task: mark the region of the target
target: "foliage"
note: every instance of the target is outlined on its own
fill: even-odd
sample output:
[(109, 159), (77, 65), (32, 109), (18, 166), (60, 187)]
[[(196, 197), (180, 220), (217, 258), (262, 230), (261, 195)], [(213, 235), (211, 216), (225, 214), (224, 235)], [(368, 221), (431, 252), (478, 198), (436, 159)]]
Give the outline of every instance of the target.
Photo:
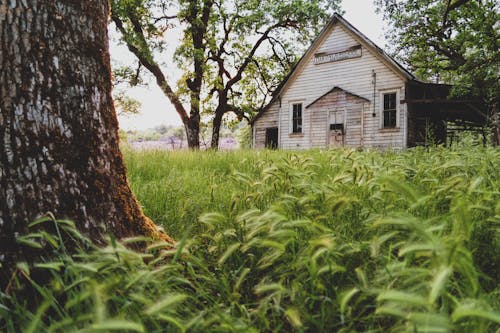
[[(224, 153), (206, 152), (126, 152), (131, 184), (149, 215), (175, 235), (180, 242), (174, 250), (163, 244), (150, 244), (145, 252), (136, 252), (125, 247), (143, 239), (128, 239), (120, 243), (111, 238), (107, 246), (95, 247), (82, 240), (82, 251), (69, 256), (56, 234), (44, 233), (37, 229), (21, 238), (26, 243), (46, 247), (45, 261), (30, 267), (20, 262), (11, 288), (0, 295), (0, 330), (8, 332), (74, 331), (192, 332), (494, 332), (500, 325), (499, 279), (500, 275), (500, 151), (491, 148), (458, 146), (453, 148), (414, 149), (404, 152), (355, 151), (349, 150), (294, 152), (250, 151)], [(57, 223), (62, 237), (82, 239), (67, 221)], [(36, 280), (36, 272), (44, 271), (49, 278), (42, 282)], [(55, 222), (46, 218), (34, 223), (33, 228)], [(37, 297), (22, 297), (29, 291)]]
[(134, 115), (139, 113), (142, 105), (139, 101), (127, 95), (122, 91), (118, 91), (113, 95), (117, 116), (127, 116)]
[(253, 141), (252, 132), (252, 128), (250, 125), (246, 124), (241, 124), (240, 127), (236, 133), (237, 141), (238, 141), (238, 145), (240, 149), (248, 149), (252, 148), (252, 139)]
[(494, 0), (475, 1), (463, 0), (407, 0), (403, 1), (389, 0), (374, 0), (383, 13), (385, 18), (391, 25), (388, 36), (397, 47), (397, 55), (411, 67), (420, 78), (434, 80), (455, 85), (453, 92), (458, 95), (465, 95), (471, 93), (487, 102), (492, 109), (498, 108), (500, 100), (500, 85), (499, 28), (500, 10), (498, 1)]

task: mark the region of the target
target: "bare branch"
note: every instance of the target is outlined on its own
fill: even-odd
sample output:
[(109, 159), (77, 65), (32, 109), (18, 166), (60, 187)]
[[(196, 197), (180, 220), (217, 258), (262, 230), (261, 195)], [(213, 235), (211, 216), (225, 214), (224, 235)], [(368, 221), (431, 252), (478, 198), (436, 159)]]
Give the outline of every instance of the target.
[(230, 112), (228, 111), (235, 113), (238, 117), (240, 119), (246, 119), (249, 123), (250, 121), (250, 119), (248, 115), (240, 108), (234, 105), (228, 104), (228, 110), (226, 111)]
[[(188, 115), (185, 109), (177, 95), (168, 83), (164, 74), (158, 64), (154, 60), (147, 56), (146, 56), (144, 52), (134, 45), (128, 40), (125, 37), (124, 39), (129, 50), (137, 57), (141, 64), (151, 72), (155, 78), (158, 85), (174, 106), (177, 112), (182, 119), (183, 123), (187, 123), (189, 119)], [(128, 34), (121, 19), (113, 14), (111, 17), (117, 28), (123, 36), (127, 36)], [(137, 30), (142, 32), (142, 29), (134, 29), (138, 34)], [(141, 38), (145, 38), (143, 34), (138, 36)]]
[(282, 27), (286, 27), (292, 22), (287, 21), (283, 22), (279, 22), (269, 27), (261, 36), (254, 45), (252, 49), (247, 56), (238, 70), (235, 76), (229, 80), (226, 86), (226, 90), (232, 86), (240, 80), (241, 80), (243, 73), (251, 62), (255, 54), (263, 42), (268, 39), (269, 35), (274, 29)]

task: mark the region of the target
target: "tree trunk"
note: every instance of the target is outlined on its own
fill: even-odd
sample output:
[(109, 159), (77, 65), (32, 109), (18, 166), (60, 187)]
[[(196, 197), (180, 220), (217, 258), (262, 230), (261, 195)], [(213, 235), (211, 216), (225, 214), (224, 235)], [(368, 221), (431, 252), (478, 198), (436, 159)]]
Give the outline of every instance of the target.
[(103, 232), (110, 232), (119, 237), (146, 235), (172, 241), (168, 236), (159, 231), (152, 221), (143, 214), (127, 183), (126, 172), (118, 145), (118, 125), (111, 95), (111, 77), (108, 47), (107, 22), (109, 9), (107, 0), (87, 0), (83, 1), (65, 0), (11, 0), (0, 2), (0, 136), (2, 143), (0, 147), (0, 251), (0, 260), (13, 255), (20, 250), (15, 246), (17, 233), (24, 232), (28, 223), (50, 211), (58, 218), (68, 218), (74, 221), (79, 229), (93, 239), (100, 239)]
[[(189, 116), (186, 110), (180, 99), (178, 94), (174, 92), (158, 63), (151, 57), (146, 56), (153, 51), (147, 46), (147, 39), (141, 25), (133, 15), (129, 16), (125, 16), (125, 19), (129, 19), (135, 27), (132, 33), (126, 29), (126, 25), (120, 16), (119, 12), (113, 12), (111, 18), (120, 32), (123, 36), (123, 40), (126, 44), (130, 52), (134, 54), (142, 65), (156, 78), (156, 82), (164, 94), (172, 104), (183, 122), (189, 148), (193, 150), (199, 149), (200, 145), (199, 131), (200, 125), (200, 95), (203, 73), (203, 67), (205, 60), (201, 61), (195, 57), (195, 81), (187, 80), (187, 84), (191, 92), (190, 100), (192, 105)], [(201, 35), (193, 38), (198, 44), (203, 41), (203, 37), (206, 31), (206, 27)], [(132, 4), (133, 8), (135, 10), (135, 5)]]
[(189, 149), (196, 150), (200, 149), (200, 121), (199, 116), (195, 118), (191, 117), (184, 126), (186, 134)]
[(223, 114), (224, 114), (221, 110), (217, 109), (215, 112), (215, 116), (213, 120), (212, 132), (211, 145), (211, 149), (216, 150), (218, 150), (219, 146), (220, 130), (222, 123)]

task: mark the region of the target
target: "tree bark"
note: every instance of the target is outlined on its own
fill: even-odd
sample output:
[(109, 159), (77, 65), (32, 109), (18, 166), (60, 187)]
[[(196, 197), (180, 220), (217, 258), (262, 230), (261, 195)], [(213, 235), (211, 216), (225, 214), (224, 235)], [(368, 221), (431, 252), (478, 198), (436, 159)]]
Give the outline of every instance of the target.
[(220, 130), (222, 123), (224, 112), (218, 108), (215, 113), (215, 116), (212, 123), (212, 131), (211, 144), (210, 148), (214, 150), (218, 150), (219, 146)]
[(198, 150), (200, 147), (200, 119), (199, 114), (195, 117), (191, 116), (184, 125), (185, 130), (188, 144), (188, 147), (193, 150)]
[(0, 2), (0, 141), (0, 244), (0, 259), (5, 259), (19, 250), (16, 246), (15, 236), (25, 231), (28, 223), (50, 211), (58, 218), (68, 218), (74, 221), (79, 229), (92, 238), (98, 240), (104, 232), (110, 232), (119, 238), (134, 235), (147, 235), (169, 241), (173, 240), (158, 229), (151, 220), (144, 215), (129, 187), (119, 146), (118, 125), (111, 95), (111, 76), (107, 34), (108, 0), (12, 0)]

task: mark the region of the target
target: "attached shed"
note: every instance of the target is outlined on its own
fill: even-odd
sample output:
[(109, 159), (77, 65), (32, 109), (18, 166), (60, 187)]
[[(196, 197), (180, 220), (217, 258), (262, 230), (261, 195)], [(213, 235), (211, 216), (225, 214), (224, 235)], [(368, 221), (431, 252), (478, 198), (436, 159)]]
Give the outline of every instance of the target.
[(339, 15), (335, 13), (331, 20), (275, 92), (271, 101), (253, 120), (253, 144), (257, 149), (266, 147), (283, 149), (322, 148), (343, 146), (358, 147), (402, 148), (428, 143), (431, 131), (436, 141), (441, 142), (449, 135), (450, 124), (479, 129), (485, 124), (486, 118), (482, 111), (484, 106), (473, 100), (457, 100), (449, 98), (450, 86), (420, 82), (408, 71)]
[(323, 130), (310, 131), (311, 138), (310, 139), (311, 147), (340, 147), (345, 145), (350, 146), (359, 146), (363, 145), (364, 110), (369, 107), (369, 100), (365, 98), (344, 90), (339, 87), (335, 87), (305, 107), (306, 112), (310, 113), (310, 129), (319, 129), (323, 128)]

